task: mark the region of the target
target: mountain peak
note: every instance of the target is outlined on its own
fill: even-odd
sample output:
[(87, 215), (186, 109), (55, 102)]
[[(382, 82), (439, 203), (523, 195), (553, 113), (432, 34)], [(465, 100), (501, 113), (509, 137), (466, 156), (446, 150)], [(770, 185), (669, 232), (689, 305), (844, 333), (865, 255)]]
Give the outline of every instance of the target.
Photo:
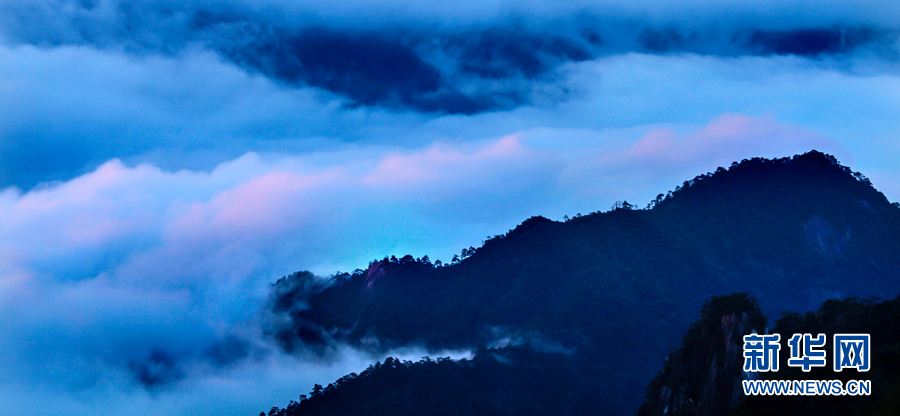
[(847, 200), (860, 201), (865, 205), (886, 209), (890, 204), (886, 197), (875, 189), (865, 176), (843, 165), (832, 155), (813, 150), (804, 154), (774, 159), (754, 158), (732, 163), (728, 169), (720, 167), (716, 171), (698, 176), (685, 182), (667, 195), (661, 195), (650, 205), (662, 207), (670, 206), (694, 209), (717, 202), (733, 205), (758, 207), (762, 204), (801, 204), (828, 205), (841, 204)]

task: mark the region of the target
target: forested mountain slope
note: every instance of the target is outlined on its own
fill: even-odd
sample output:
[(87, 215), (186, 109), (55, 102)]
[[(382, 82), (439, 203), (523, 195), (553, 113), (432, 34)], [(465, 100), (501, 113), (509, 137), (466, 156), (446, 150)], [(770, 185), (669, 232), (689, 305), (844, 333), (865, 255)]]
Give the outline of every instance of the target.
[(853, 296), (895, 297), (900, 290), (900, 211), (866, 180), (828, 155), (812, 152), (790, 158), (747, 160), (694, 179), (640, 210), (627, 205), (561, 222), (534, 216), (503, 236), (492, 237), (479, 249), (465, 250), (462, 261), (441, 267), (410, 257), (374, 262), (365, 270), (335, 276), (325, 285), (308, 273), (298, 273), (276, 282), (272, 291), (270, 333), (287, 350), (311, 348), (323, 352), (339, 341), (374, 350), (413, 344), (433, 348), (523, 345), (538, 353), (565, 357), (579, 373), (576, 380), (593, 379), (588, 396), (599, 414), (633, 413), (640, 403), (645, 387), (659, 368), (669, 346), (677, 344), (705, 300), (717, 294), (752, 292), (766, 315), (812, 309), (826, 299)]

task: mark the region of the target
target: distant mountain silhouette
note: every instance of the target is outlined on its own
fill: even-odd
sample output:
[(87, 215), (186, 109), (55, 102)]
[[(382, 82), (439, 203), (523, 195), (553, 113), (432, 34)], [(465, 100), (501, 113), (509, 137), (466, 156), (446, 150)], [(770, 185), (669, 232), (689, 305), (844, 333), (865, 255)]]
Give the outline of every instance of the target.
[[(543, 381), (568, 391), (568, 406), (599, 414), (633, 414), (640, 404), (646, 387), (663, 362), (668, 348), (678, 343), (704, 302), (714, 295), (738, 292), (753, 293), (765, 315), (814, 309), (825, 299), (846, 297), (895, 296), (900, 290), (900, 209), (875, 189), (865, 177), (839, 164), (832, 156), (813, 151), (799, 156), (772, 160), (755, 158), (694, 178), (640, 210), (624, 202), (609, 210), (558, 222), (535, 216), (504, 235), (487, 240), (482, 247), (463, 250), (461, 260), (445, 267), (409, 256), (372, 262), (367, 269), (335, 276), (326, 285), (308, 273), (298, 273), (279, 280), (272, 288), (270, 334), (287, 351), (309, 349), (324, 353), (338, 342), (378, 351), (405, 345), (444, 348), (508, 347), (507, 351), (529, 351), (548, 360), (562, 360), (574, 372)], [(520, 394), (553, 400), (560, 400), (534, 391)], [(507, 414), (489, 406), (477, 414)], [(426, 409), (418, 414), (439, 414)], [(475, 363), (488, 359), (476, 355)]]

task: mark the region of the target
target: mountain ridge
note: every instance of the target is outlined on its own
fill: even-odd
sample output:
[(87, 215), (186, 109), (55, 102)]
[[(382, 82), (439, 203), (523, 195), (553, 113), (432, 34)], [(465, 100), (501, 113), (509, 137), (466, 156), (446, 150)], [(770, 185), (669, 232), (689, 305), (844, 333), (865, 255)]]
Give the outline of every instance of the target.
[[(763, 302), (760, 306), (769, 317), (785, 310), (809, 310), (827, 299), (848, 296), (893, 296), (900, 291), (900, 243), (900, 210), (872, 186), (865, 177), (838, 163), (834, 157), (814, 151), (784, 159), (749, 159), (687, 181), (640, 211), (625, 202), (606, 212), (597, 212), (560, 222), (534, 216), (504, 235), (488, 239), (479, 249), (465, 249), (451, 266), (436, 267), (428, 261), (407, 256), (371, 262), (368, 269), (334, 276), (328, 285), (315, 285), (312, 275), (297, 273), (274, 284), (270, 312), (280, 318), (267, 330), (287, 352), (310, 347), (321, 352), (340, 342), (376, 352), (411, 344), (431, 349), (474, 348), (512, 339), (520, 345), (552, 344), (570, 353), (578, 365), (616, 382), (604, 394), (610, 399), (605, 414), (634, 412), (645, 387), (665, 354), (665, 345), (675, 344), (705, 300), (722, 293), (750, 292)], [(632, 364), (622, 356), (641, 356), (642, 363)]]

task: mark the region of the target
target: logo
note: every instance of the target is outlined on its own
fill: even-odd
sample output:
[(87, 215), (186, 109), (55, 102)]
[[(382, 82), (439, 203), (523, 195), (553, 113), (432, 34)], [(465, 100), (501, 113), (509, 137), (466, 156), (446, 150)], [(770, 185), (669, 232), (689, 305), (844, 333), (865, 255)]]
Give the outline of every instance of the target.
[(834, 334), (834, 371), (839, 372), (846, 368), (855, 369), (860, 372), (864, 372), (870, 370), (870, 338), (869, 334)]
[(780, 334), (764, 335), (759, 335), (755, 333), (743, 336), (744, 345), (743, 352), (743, 357), (745, 358), (744, 371), (751, 372), (757, 372), (778, 371), (778, 353), (780, 349)]
[[(741, 381), (746, 395), (869, 395), (871, 391), (871, 380), (850, 380), (845, 383), (840, 380), (767, 380), (752, 379)], [(845, 369), (854, 369), (860, 372), (868, 371), (871, 365), (870, 354), (870, 334), (834, 334), (833, 339), (833, 371), (839, 372)], [(761, 335), (755, 333), (743, 336), (744, 372), (777, 372), (779, 368), (780, 334)], [(826, 367), (828, 349), (826, 348), (827, 336), (823, 334), (795, 334), (787, 341), (790, 351), (790, 357), (787, 361), (788, 367), (799, 367), (804, 372), (810, 372), (813, 367)]]
[[(826, 342), (826, 338), (825, 334), (819, 334), (814, 340), (811, 334), (794, 334), (788, 342), (791, 353), (791, 357), (788, 361), (788, 366), (795, 367), (801, 367), (803, 372), (809, 372), (812, 367), (826, 367), (826, 351), (814, 348), (824, 347)], [(801, 352), (801, 344), (802, 346), (802, 355)]]

